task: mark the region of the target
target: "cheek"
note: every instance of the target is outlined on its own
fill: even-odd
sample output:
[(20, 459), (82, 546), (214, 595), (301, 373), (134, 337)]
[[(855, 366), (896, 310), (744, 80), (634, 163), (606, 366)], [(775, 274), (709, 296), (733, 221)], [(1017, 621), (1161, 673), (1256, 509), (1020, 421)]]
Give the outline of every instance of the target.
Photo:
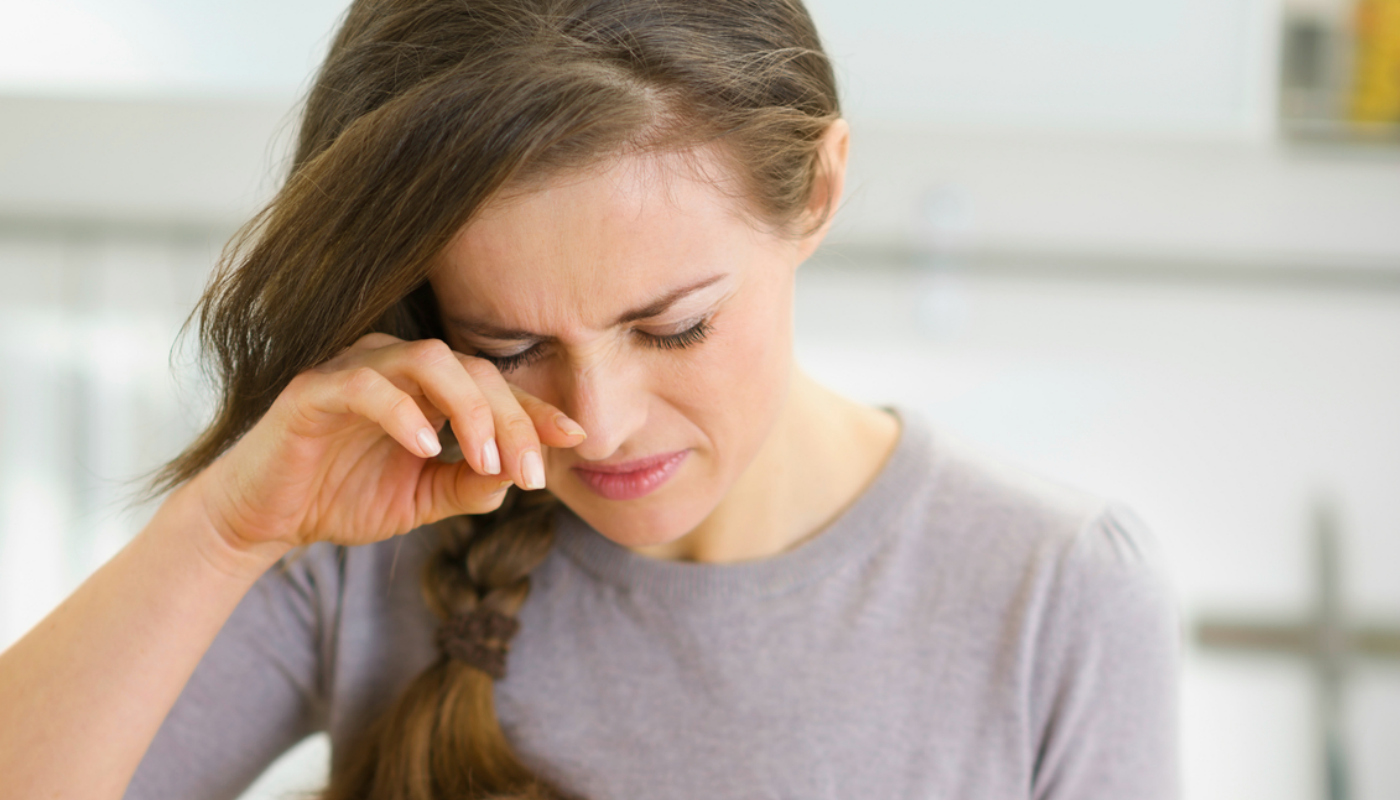
[(734, 309), (732, 313), (718, 313), (714, 321), (715, 329), (710, 338), (688, 357), (674, 360), (672, 368), (655, 380), (656, 392), (671, 405), (680, 409), (690, 418), (708, 429), (705, 433), (719, 445), (733, 446), (741, 439), (766, 432), (766, 423), (775, 415), (784, 398), (789, 372), (791, 329), (785, 309), (775, 314), (770, 306), (758, 306), (753, 309)]

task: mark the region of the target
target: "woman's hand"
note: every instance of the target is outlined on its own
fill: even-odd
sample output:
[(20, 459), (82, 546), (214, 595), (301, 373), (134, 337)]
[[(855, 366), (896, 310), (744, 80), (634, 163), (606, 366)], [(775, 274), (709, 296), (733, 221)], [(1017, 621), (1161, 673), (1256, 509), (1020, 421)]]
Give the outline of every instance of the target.
[[(530, 487), (543, 484), (542, 447), (573, 447), (585, 439), (582, 430), (550, 405), (510, 387), (489, 362), (455, 353), (440, 341), (406, 342), (378, 333), (367, 336), (331, 360), (292, 379), (259, 422), (218, 460), (171, 494), (140, 533), (24, 637), (0, 654), (0, 798), (59, 797), (120, 798), (162, 721), (216, 635), (265, 569), (290, 547), (322, 540), (354, 545), (378, 541), (452, 514), (487, 512), (500, 504), (507, 480)], [(437, 461), (437, 429), (448, 419), (467, 457), (454, 465)]]
[[(573, 447), (585, 440), (584, 430), (558, 409), (506, 383), (494, 364), (455, 352), (440, 340), (405, 341), (379, 332), (364, 337), (331, 360), (293, 378), (260, 421), (227, 452), (192, 481), (214, 528), (237, 551), (272, 542), (292, 547), (323, 540), (349, 545), (373, 543), (447, 516), (488, 512), (498, 507), (512, 481), (525, 489), (544, 489), (542, 447)], [(435, 460), (441, 448), (436, 432), (448, 419), (465, 459), (451, 464)]]

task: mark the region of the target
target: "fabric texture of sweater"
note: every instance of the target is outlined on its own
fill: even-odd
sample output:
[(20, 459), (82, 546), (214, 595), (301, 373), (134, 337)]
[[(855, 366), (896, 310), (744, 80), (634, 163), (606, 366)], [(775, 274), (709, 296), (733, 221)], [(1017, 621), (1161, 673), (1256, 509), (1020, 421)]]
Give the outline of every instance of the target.
[[(504, 730), (528, 765), (590, 800), (830, 799), (1155, 800), (1177, 797), (1177, 697), (1180, 622), (1151, 534), (1123, 507), (1004, 466), (940, 431), (909, 409), (893, 408), (903, 425), (895, 449), (867, 489), (824, 529), (786, 552), (762, 560), (723, 565), (662, 561), (635, 554), (603, 537), (565, 509), (556, 518), (557, 546), (535, 573), (496, 702)], [(148, 751), (125, 796), (130, 800), (236, 798), (277, 756), (314, 731), (329, 731), (335, 770), (355, 738), (434, 657), (435, 619), (421, 598), (420, 573), (435, 536), (425, 529), (356, 549), (318, 543), (266, 574), (240, 604), (196, 670)]]

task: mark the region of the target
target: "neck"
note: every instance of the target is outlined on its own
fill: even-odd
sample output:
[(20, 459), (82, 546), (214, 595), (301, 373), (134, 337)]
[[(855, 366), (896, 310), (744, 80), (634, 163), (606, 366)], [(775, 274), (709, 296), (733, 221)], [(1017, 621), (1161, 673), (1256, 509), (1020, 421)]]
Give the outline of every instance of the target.
[(786, 402), (770, 434), (752, 462), (718, 506), (691, 533), (663, 545), (634, 549), (641, 554), (657, 558), (714, 563), (730, 563), (767, 557), (790, 549), (824, 528), (864, 491), (880, 470), (898, 438), (898, 423), (892, 415), (848, 400), (821, 386), (796, 367)]

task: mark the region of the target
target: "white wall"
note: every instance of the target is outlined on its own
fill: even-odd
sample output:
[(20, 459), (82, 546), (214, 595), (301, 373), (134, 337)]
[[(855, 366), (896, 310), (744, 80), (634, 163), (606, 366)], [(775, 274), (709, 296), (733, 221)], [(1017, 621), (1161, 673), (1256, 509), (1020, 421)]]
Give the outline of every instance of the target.
[(979, 255), (1036, 255), (1043, 259), (1116, 259), (1126, 270), (1135, 262), (1177, 262), (1246, 270), (1321, 269), (1400, 270), (1400, 148), (1366, 150), (1260, 142), (998, 132), (974, 133), (858, 125), (848, 218), (838, 226), (839, 237), (855, 244), (889, 243)]
[[(811, 0), (811, 8), (836, 63), (856, 132), (852, 194), (836, 238), (865, 246), (954, 249), (981, 253), (1151, 260), (1171, 259), (1259, 267), (1400, 268), (1400, 149), (1285, 145), (1276, 138), (1277, 33), (1283, 0), (861, 0)], [(336, 0), (297, 3), (145, 0), (59, 0), (43, 4), (12, 4), (0, 14), (0, 105), (0, 214), (188, 221), (232, 227), (274, 189), (294, 124), (294, 103), (344, 6)], [(115, 47), (143, 65), (127, 69), (108, 56)]]
[[(1280, 0), (976, 0), (810, 0), (809, 6), (838, 65), (850, 113), (877, 122), (1178, 133), (1256, 137), (1271, 130), (1273, 37)], [(43, 3), (7, 3), (0, 11), (0, 93), (54, 94), (251, 93), (289, 97), (302, 86), (326, 46), (328, 33), (347, 4), (344, 0), (248, 0), (235, 4), (210, 0), (47, 0)]]
[[(1163, 259), (1254, 268), (1400, 269), (1400, 150), (1289, 146), (1277, 143), (1011, 131), (982, 132), (856, 121), (851, 186), (832, 240), (866, 248), (936, 248), (968, 253), (1157, 261)], [(0, 98), (0, 218), (118, 220), (232, 229), (275, 190), (296, 123), (290, 103), (248, 100)]]
[(207, 94), (288, 96), (301, 87), (324, 53), (331, 27), (348, 4), (345, 0), (240, 0), (236, 3), (213, 0), (9, 0), (0, 6), (0, 92), (51, 95), (94, 95)]
[(1260, 139), (1272, 132), (1274, 37), (1280, 3), (1273, 0), (981, 0), (961, 3), (953, 0), (808, 0), (826, 44), (838, 64), (852, 115), (874, 121), (956, 127), (1138, 133)]

